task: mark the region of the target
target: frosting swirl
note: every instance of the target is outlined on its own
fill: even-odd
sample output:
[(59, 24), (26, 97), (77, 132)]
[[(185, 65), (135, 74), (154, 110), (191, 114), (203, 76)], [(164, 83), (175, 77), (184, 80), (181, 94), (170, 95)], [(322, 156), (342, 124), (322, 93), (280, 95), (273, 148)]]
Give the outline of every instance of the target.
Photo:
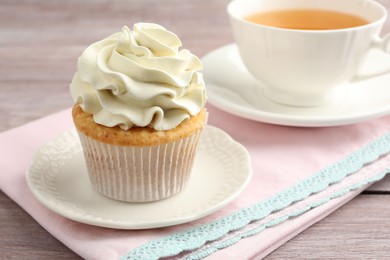
[(179, 50), (182, 44), (177, 36), (160, 25), (149, 23), (138, 23), (133, 26), (133, 32), (127, 26), (123, 27), (121, 32), (116, 33), (87, 47), (80, 57), (77, 64), (78, 70), (75, 74), (70, 85), (70, 92), (75, 102), (80, 104), (84, 111), (92, 114), (95, 122), (109, 127), (118, 126), (125, 130), (135, 126), (142, 127), (150, 127), (156, 130), (167, 130), (172, 129), (188, 118), (197, 114), (204, 108), (206, 101), (206, 93), (202, 74), (198, 71), (202, 69), (201, 61), (186, 49)]

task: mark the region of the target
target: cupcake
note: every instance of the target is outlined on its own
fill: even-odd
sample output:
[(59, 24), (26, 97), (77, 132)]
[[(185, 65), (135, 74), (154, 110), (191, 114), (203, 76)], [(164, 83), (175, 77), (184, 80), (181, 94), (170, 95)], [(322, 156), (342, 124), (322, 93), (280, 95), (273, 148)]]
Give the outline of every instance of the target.
[(179, 50), (181, 42), (177, 36), (160, 25), (149, 23), (136, 23), (131, 31), (126, 25), (121, 31), (110, 36), (87, 47), (78, 60), (76, 72), (70, 85), (70, 91), (75, 103), (72, 110), (72, 117), (81, 142), (90, 181), (95, 190), (112, 199), (130, 202), (144, 202), (160, 200), (171, 196), (179, 192), (186, 186), (191, 174), (199, 138), (207, 120), (207, 113), (205, 109), (206, 97), (204, 82), (200, 72), (202, 65), (199, 59), (186, 49)]

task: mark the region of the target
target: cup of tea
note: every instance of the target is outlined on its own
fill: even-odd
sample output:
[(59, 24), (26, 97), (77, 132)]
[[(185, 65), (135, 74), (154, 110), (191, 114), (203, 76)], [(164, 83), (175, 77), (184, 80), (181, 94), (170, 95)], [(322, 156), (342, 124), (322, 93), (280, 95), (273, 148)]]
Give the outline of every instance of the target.
[(317, 106), (325, 104), (334, 100), (345, 93), (344, 88), (357, 76), (357, 72), (371, 49), (379, 48), (386, 52), (390, 50), (390, 34), (381, 39), (379, 35), (387, 16), (387, 11), (383, 6), (373, 0), (233, 0), (227, 7), (235, 41), (238, 47), (241, 58), (248, 71), (264, 86), (264, 95), (273, 101), (283, 104), (295, 106)]

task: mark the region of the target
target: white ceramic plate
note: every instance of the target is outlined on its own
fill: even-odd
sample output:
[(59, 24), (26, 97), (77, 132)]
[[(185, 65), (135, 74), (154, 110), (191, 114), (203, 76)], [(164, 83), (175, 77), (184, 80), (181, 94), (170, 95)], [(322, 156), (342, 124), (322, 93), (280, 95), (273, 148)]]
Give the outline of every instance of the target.
[(209, 101), (213, 105), (229, 113), (245, 118), (257, 121), (282, 125), (313, 127), (342, 125), (355, 123), (382, 116), (390, 113), (390, 55), (375, 51), (369, 54), (367, 61), (363, 66), (361, 74), (379, 72), (377, 77), (367, 79), (352, 83), (345, 88), (346, 96), (327, 105), (315, 107), (299, 107), (287, 106), (275, 103), (264, 97), (262, 84), (249, 74), (241, 59), (236, 44), (231, 44), (215, 50), (211, 52), (202, 59), (204, 67), (204, 74)]
[(191, 221), (203, 217), (216, 211), (230, 202), (239, 195), (250, 179), (251, 175), (251, 166), (249, 154), (243, 146), (236, 142), (220, 129), (207, 125), (202, 135), (192, 175), (187, 187), (177, 195), (161, 201), (146, 203), (129, 203), (113, 200), (105, 197), (94, 191), (89, 181), (79, 140), (75, 130), (64, 133), (56, 139), (46, 144), (38, 150), (27, 171), (26, 177), (28, 185), (36, 198), (44, 205), (55, 212), (63, 216), (76, 221), (93, 225), (113, 228), (128, 229), (138, 229), (153, 228), (174, 225)]

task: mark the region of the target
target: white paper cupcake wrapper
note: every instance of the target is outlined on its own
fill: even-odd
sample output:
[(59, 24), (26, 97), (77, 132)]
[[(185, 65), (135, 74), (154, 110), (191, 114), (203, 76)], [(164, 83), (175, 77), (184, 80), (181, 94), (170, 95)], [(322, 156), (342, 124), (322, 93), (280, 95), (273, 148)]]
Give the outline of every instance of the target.
[(107, 144), (96, 141), (89, 137), (78, 131), (83, 150), (89, 176), (92, 185), (97, 191), (106, 196), (114, 199), (131, 202), (143, 202), (159, 200), (169, 197), (177, 193), (183, 189), (188, 181), (194, 161), (197, 145), (201, 130), (189, 137), (165, 144), (154, 146), (145, 146), (141, 147), (133, 146), (120, 146)]

